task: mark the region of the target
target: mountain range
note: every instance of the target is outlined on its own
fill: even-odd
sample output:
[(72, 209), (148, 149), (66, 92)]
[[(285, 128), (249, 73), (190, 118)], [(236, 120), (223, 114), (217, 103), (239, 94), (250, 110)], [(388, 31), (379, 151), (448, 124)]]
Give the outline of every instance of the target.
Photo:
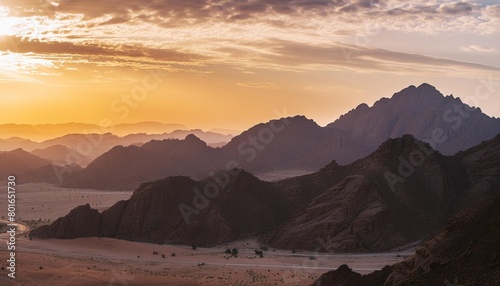
[(128, 200), (119, 202), (101, 213), (87, 205), (78, 207), (49, 226), (43, 226), (32, 231), (32, 236), (42, 238), (71, 238), (93, 236), (101, 236), (157, 243), (176, 243), (204, 245), (208, 246), (255, 236), (262, 243), (276, 248), (318, 250), (318, 238), (328, 242), (328, 247), (320, 250), (327, 252), (369, 252), (386, 251), (428, 238), (444, 226), (449, 218), (482, 198), (489, 196), (500, 186), (500, 136), (453, 156), (445, 156), (432, 149), (430, 145), (416, 139), (409, 134), (399, 138), (387, 140), (372, 154), (345, 166), (332, 162), (316, 173), (275, 182), (263, 182), (244, 170), (232, 168), (198, 181), (182, 176), (176, 176), (141, 185)]
[(174, 140), (152, 141), (141, 146), (116, 147), (102, 155), (84, 169), (68, 176), (63, 185), (68, 187), (122, 190), (135, 190), (142, 182), (158, 180), (169, 176), (182, 175), (197, 179), (201, 179), (212, 173), (224, 170), (229, 166), (242, 168), (259, 177), (271, 172), (285, 172), (297, 171), (314, 172), (333, 160), (342, 165), (349, 164), (373, 152), (387, 139), (400, 137), (404, 134), (410, 134), (418, 139), (429, 143), (442, 154), (450, 155), (478, 144), (493, 137), (500, 132), (500, 119), (490, 117), (482, 113), (480, 109), (469, 107), (458, 98), (443, 95), (433, 87), (427, 84), (423, 84), (417, 87), (410, 86), (393, 95), (390, 99), (384, 98), (376, 102), (372, 107), (362, 104), (326, 127), (322, 127), (303, 116), (283, 118), (256, 125), (232, 139), (229, 143), (219, 148), (213, 148), (191, 135), (184, 140)]
[(184, 125), (178, 124), (167, 124), (156, 122), (140, 122), (136, 123), (126, 123), (102, 126), (96, 124), (74, 123), (52, 124), (0, 124), (0, 133), (4, 139), (14, 137), (23, 138), (23, 137), (41, 141), (47, 140), (56, 137), (60, 137), (69, 134), (77, 133), (86, 134), (96, 133), (101, 134), (111, 132), (119, 136), (124, 136), (130, 134), (146, 132), (152, 134), (158, 134), (168, 132), (172, 132), (176, 130), (184, 130), (188, 129)]
[(95, 133), (85, 134), (70, 134), (40, 142), (36, 142), (21, 138), (15, 137), (7, 139), (0, 139), (0, 150), (9, 151), (21, 148), (22, 149), (58, 165), (77, 164), (84, 167), (98, 157), (116, 146), (128, 146), (132, 145), (139, 146), (152, 140), (177, 139), (184, 139), (188, 134), (193, 134), (199, 137), (213, 147), (219, 147), (224, 145), (231, 140), (232, 135), (227, 135), (199, 130), (177, 130), (170, 133), (154, 134), (137, 133), (120, 137), (110, 133), (99, 134)]

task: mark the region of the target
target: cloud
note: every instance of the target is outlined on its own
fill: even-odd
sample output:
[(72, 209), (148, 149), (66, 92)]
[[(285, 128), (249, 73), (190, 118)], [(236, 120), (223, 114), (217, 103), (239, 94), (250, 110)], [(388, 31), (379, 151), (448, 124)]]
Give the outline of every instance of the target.
[(476, 45), (472, 45), (465, 47), (461, 47), (462, 50), (468, 52), (484, 52), (489, 53), (498, 51), (495, 48), (487, 47)]
[(491, 17), (496, 18), (500, 18), (500, 5), (495, 5), (491, 6), (487, 6), (485, 9), (485, 14)]
[[(458, 68), (486, 70), (492, 68), (463, 62), (358, 46), (376, 43), (377, 31), (396, 31), (434, 33), (446, 31), (487, 34), (498, 33), (500, 10), (500, 5), (482, 6), (470, 1), (444, 1), (358, 0), (187, 0), (177, 1), (155, 0), (54, 0), (50, 2), (43, 0), (5, 0), (0, 4), (9, 7), (9, 13), (25, 17), (47, 14), (52, 20), (39, 21), (45, 26), (36, 33), (23, 33), (23, 37), (0, 38), (0, 50), (49, 55), (97, 56), (109, 60), (109, 65), (119, 65), (118, 57), (128, 57), (127, 61), (148, 62), (159, 61), (196, 64), (217, 63), (231, 65), (253, 66), (261, 64), (268, 68), (291, 69), (309, 69), (320, 68), (367, 71), (416, 72), (424, 67), (429, 70)], [(491, 48), (472, 45), (461, 48), (465, 51), (492, 52)], [(241, 83), (247, 87), (267, 86), (251, 83)], [(358, 45), (339, 44), (342, 41)]]
[(443, 1), (358, 0), (187, 0), (177, 1), (155, 0), (52, 0), (5, 0), (1, 5), (8, 7), (12, 14), (29, 16), (34, 14), (83, 15), (83, 22), (88, 21), (87, 28), (93, 28), (108, 25), (129, 23), (134, 24), (147, 23), (170, 29), (220, 23), (265, 24), (282, 29), (300, 26), (310, 28), (312, 20), (323, 25), (340, 27), (344, 25), (352, 26), (356, 24), (360, 25), (372, 21), (382, 22), (386, 29), (395, 30), (406, 30), (410, 27), (424, 27), (428, 31), (447, 31), (455, 29), (465, 29), (470, 32), (494, 33), (496, 29), (484, 27), (478, 24), (497, 25), (489, 20), (500, 15), (499, 6), (482, 6), (474, 2), (466, 1), (450, 1), (438, 4)]
[(377, 0), (359, 0), (357, 1), (343, 6), (338, 10), (341, 12), (356, 12), (363, 9), (368, 9), (376, 7), (378, 7), (380, 3), (381, 5), (381, 1)]
[(56, 6), (51, 1), (45, 0), (0, 0), (0, 6), (3, 6), (9, 8), (9, 12), (11, 16), (25, 17), (36, 16), (46, 16), (53, 17), (56, 12)]
[(385, 72), (398, 73), (429, 74), (437, 71), (441, 72), (447, 69), (450, 73), (463, 74), (473, 74), (478, 71), (493, 72), (500, 72), (500, 68), (477, 64), (416, 54), (398, 52), (382, 49), (341, 44), (329, 45), (314, 45), (288, 41), (275, 40), (259, 44), (262, 46), (268, 46), (270, 52), (262, 55), (259, 64), (276, 65), (286, 67), (291, 67), (297, 69), (305, 69), (349, 70), (360, 72)]
[(461, 15), (468, 14), (478, 9), (479, 5), (467, 2), (453, 2), (451, 3), (444, 3), (439, 6), (438, 11), (438, 12), (450, 15)]
[(86, 55), (101, 56), (124, 57), (134, 57), (132, 58), (143, 57), (150, 58), (155, 60), (187, 62), (201, 60), (207, 57), (200, 55), (180, 52), (172, 49), (165, 49), (149, 48), (141, 46), (125, 45), (116, 45), (116, 46), (93, 43), (86, 43), (58, 42), (44, 42), (36, 40), (29, 40), (15, 36), (2, 36), (0, 39), (0, 51), (8, 51), (18, 53), (56, 54), (65, 54)]
[(115, 17), (99, 24), (99, 26), (112, 25), (125, 23), (129, 21), (129, 19), (122, 17)]

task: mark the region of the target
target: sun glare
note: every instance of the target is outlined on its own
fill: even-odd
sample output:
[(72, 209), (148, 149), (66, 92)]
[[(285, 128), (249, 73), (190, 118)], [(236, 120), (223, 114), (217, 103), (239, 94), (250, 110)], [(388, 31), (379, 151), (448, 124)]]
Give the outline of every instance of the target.
[(11, 17), (8, 16), (8, 9), (5, 8), (0, 6), (0, 36), (13, 35), (15, 32), (14, 25), (18, 24), (15, 18)]

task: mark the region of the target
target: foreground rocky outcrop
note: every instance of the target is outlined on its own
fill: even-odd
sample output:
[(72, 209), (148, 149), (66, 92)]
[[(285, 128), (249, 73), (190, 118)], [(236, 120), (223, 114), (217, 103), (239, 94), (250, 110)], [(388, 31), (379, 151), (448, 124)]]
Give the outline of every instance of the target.
[(119, 202), (101, 214), (87, 205), (76, 208), (66, 216), (55, 221), (52, 225), (41, 227), (30, 232), (33, 237), (48, 238), (69, 238), (99, 236), (111, 237), (135, 241), (144, 241), (158, 243), (181, 243), (203, 245), (211, 245), (225, 242), (247, 236), (257, 235), (272, 228), (289, 216), (287, 203), (269, 183), (260, 181), (252, 175), (242, 170), (233, 170), (230, 177), (230, 173), (221, 173), (201, 181), (195, 181), (186, 177), (173, 177), (150, 183), (146, 183), (136, 190), (129, 200)]
[[(427, 238), (441, 228), (450, 216), (460, 209), (456, 204), (467, 205), (463, 200), (467, 195), (470, 183), (466, 166), (460, 158), (443, 156), (426, 145), (410, 136), (405, 136), (397, 139), (391, 139), (382, 144), (377, 151), (361, 160), (344, 167), (332, 163), (325, 168), (339, 177), (334, 183), (315, 196), (302, 211), (263, 237), (263, 241), (271, 246), (324, 251), (357, 252), (386, 251), (402, 245)], [(285, 181), (303, 180), (302, 177)], [(327, 247), (319, 241), (328, 242)]]
[[(141, 185), (129, 200), (118, 203), (94, 218), (95, 211), (85, 208), (58, 220), (51, 225), (39, 228), (32, 232), (32, 237), (49, 238), (69, 238), (85, 236), (103, 236), (138, 241), (212, 245), (252, 236), (257, 237), (262, 243), (279, 248), (313, 250), (327, 252), (362, 252), (385, 251), (420, 240), (426, 240), (444, 226), (449, 218), (482, 197), (491, 195), (500, 181), (500, 135), (471, 149), (453, 156), (444, 156), (408, 134), (400, 138), (388, 140), (374, 153), (349, 165), (341, 166), (333, 161), (316, 173), (272, 183), (261, 181), (249, 173), (239, 169), (232, 169), (198, 181), (185, 177), (173, 177)], [(83, 218), (88, 231), (77, 232), (68, 225), (81, 225)]]
[(324, 274), (311, 285), (316, 286), (342, 286), (347, 285), (366, 286), (443, 285), (496, 286), (500, 280), (500, 249), (498, 245), (500, 238), (500, 197), (498, 193), (483, 200), (450, 219), (445, 229), (426, 242), (416, 253), (403, 262), (390, 266), (385, 267), (382, 271), (378, 271), (364, 276), (354, 272), (345, 265), (336, 270)]

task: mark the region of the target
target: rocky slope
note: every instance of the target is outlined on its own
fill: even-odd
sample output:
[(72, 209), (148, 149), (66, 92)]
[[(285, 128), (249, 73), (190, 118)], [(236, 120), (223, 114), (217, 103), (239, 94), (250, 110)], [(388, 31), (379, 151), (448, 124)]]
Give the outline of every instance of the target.
[[(455, 210), (455, 203), (461, 194), (466, 192), (468, 185), (466, 170), (458, 158), (444, 156), (435, 151), (428, 155), (422, 150), (433, 150), (408, 134), (401, 138), (388, 140), (374, 153), (346, 167), (348, 171), (331, 186), (313, 198), (304, 210), (291, 219), (285, 222), (267, 236), (264, 241), (271, 246), (313, 250), (319, 246), (318, 238), (329, 242), (330, 249), (322, 249), (322, 251), (358, 252), (385, 251), (397, 246), (426, 238), (440, 228)], [(415, 166), (410, 163), (416, 160), (418, 153), (422, 162)], [(402, 168), (405, 172), (407, 167), (414, 170), (409, 174), (397, 172)]]
[(426, 242), (415, 254), (404, 261), (368, 275), (362, 276), (352, 271), (345, 265), (336, 270), (324, 274), (311, 285), (315, 286), (341, 286), (346, 285), (369, 286), (395, 286), (412, 285), (416, 286), (441, 285), (494, 286), (500, 281), (500, 249), (497, 244), (500, 239), (500, 197), (498, 193), (500, 189), (496, 188), (496, 193), (479, 202), (450, 219), (445, 229)]

